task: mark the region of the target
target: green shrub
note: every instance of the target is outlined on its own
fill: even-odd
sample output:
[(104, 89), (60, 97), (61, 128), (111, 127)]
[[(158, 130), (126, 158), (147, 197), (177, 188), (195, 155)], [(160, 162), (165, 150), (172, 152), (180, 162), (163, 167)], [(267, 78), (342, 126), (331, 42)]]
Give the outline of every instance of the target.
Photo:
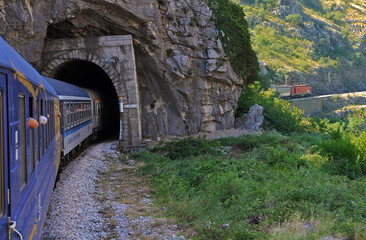
[(189, 137), (182, 140), (174, 140), (170, 142), (163, 146), (154, 147), (153, 152), (165, 152), (167, 157), (173, 160), (181, 159), (194, 156), (202, 155), (210, 153), (211, 154), (219, 154), (220, 152), (211, 143), (204, 139), (200, 138)]
[(358, 153), (359, 155), (356, 163), (361, 168), (364, 175), (366, 175), (366, 132), (364, 131), (363, 130), (357, 138), (355, 143), (358, 149)]
[(327, 168), (332, 174), (343, 175), (347, 176), (352, 179), (355, 179), (362, 176), (361, 167), (357, 164), (357, 160), (359, 155), (359, 150), (352, 135), (348, 133), (343, 131), (339, 127), (339, 129), (332, 131), (329, 139), (323, 139), (320, 145), (321, 153), (328, 158), (329, 164), (328, 162)]
[(230, 0), (206, 0), (215, 17), (215, 26), (220, 32), (219, 36), (224, 48), (225, 52), (228, 56), (234, 71), (243, 82), (244, 86), (245, 86), (257, 80), (257, 76), (259, 71), (259, 63), (255, 52), (253, 51), (250, 40), (250, 35), (247, 22), (242, 7)]
[(322, 1), (320, 0), (299, 0), (300, 3), (304, 5), (304, 6), (312, 9), (319, 12), (324, 12), (323, 5), (322, 6)]
[(291, 14), (287, 16), (286, 15), (286, 20), (290, 23), (296, 26), (303, 26), (303, 24), (300, 14)]
[(259, 82), (254, 82), (256, 83), (250, 85), (241, 95), (238, 102), (238, 106), (236, 112), (236, 116), (241, 116), (248, 112), (251, 106), (256, 103), (264, 108), (264, 115), (267, 120), (279, 131), (287, 133), (297, 131), (304, 131), (306, 125), (303, 111), (297, 108), (292, 106), (288, 101), (281, 99), (276, 98), (274, 93), (269, 90), (263, 90), (261, 87)]

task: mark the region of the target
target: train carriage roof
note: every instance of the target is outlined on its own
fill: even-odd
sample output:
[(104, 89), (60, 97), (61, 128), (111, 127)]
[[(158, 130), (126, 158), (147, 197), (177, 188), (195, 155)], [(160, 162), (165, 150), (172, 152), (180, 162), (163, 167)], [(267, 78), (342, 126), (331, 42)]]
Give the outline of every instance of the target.
[(59, 97), (64, 96), (74, 97), (83, 98), (90, 98), (87, 92), (83, 89), (75, 85), (71, 84), (58, 80), (50, 78), (44, 77), (49, 84), (54, 88), (59, 96)]
[(0, 36), (0, 67), (5, 68), (24, 76), (28, 81), (38, 86), (42, 84), (46, 91), (57, 97), (56, 91), (48, 83), (32, 66)]

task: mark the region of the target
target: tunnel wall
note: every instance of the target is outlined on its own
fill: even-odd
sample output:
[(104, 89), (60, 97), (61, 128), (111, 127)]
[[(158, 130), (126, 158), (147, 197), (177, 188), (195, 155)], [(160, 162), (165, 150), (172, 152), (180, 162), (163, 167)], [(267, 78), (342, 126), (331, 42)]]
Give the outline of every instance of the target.
[(81, 38), (49, 40), (45, 40), (41, 62), (42, 74), (49, 77), (53, 77), (56, 72), (62, 65), (71, 61), (82, 60), (92, 62), (104, 70), (111, 80), (119, 97), (123, 97), (124, 108), (124, 112), (120, 114), (121, 127), (120, 132), (120, 144), (123, 146), (135, 146), (141, 144), (141, 114), (135, 60), (132, 37), (128, 35), (122, 36), (108, 36), (93, 38)]

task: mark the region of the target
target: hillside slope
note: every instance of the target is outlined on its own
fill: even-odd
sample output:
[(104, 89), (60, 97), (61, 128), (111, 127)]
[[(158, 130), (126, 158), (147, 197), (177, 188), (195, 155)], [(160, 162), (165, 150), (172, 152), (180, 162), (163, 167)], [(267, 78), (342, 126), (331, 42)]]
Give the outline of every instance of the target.
[(364, 90), (366, 89), (366, 69), (365, 65), (366, 55), (366, 2), (362, 0), (349, 0), (345, 1), (331, 0), (234, 0), (234, 2), (242, 4), (253, 36), (252, 41), (253, 47), (257, 53), (260, 60), (266, 66), (279, 72), (279, 82), (287, 81), (294, 83), (311, 83), (316, 94), (335, 93)]

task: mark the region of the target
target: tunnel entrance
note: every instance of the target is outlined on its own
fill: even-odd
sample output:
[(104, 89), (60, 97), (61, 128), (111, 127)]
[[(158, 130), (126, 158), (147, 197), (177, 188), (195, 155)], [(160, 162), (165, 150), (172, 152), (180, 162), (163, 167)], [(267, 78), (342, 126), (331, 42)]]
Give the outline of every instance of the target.
[(111, 36), (57, 39), (53, 40), (45, 39), (40, 63), (41, 73), (45, 76), (58, 79), (67, 82), (83, 87), (90, 88), (102, 93), (107, 103), (108, 112), (106, 116), (109, 128), (113, 135), (119, 134), (119, 147), (122, 149), (129, 149), (141, 144), (142, 139), (141, 122), (141, 111), (135, 60), (132, 35), (120, 35), (118, 36)]
[(104, 109), (102, 118), (104, 123), (106, 123), (105, 127), (102, 133), (102, 137), (118, 139), (119, 133), (119, 123), (120, 118), (119, 113), (118, 97), (114, 86), (111, 80), (107, 74), (98, 66), (94, 63), (82, 60), (74, 60), (65, 63), (59, 66), (55, 71), (52, 77), (59, 80), (76, 85), (83, 88), (91, 89), (95, 91), (100, 94)]

